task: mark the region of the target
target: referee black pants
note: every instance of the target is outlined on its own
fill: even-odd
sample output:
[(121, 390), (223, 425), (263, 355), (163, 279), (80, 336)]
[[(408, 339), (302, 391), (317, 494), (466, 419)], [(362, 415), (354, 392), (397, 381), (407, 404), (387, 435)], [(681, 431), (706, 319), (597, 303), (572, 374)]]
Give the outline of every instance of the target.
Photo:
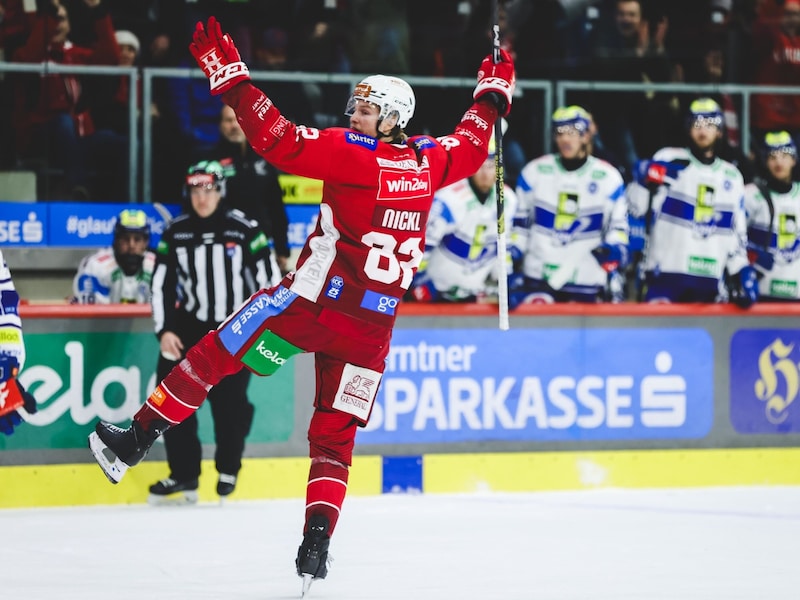
[[(254, 414), (254, 406), (248, 401), (247, 390), (251, 375), (249, 370), (243, 368), (237, 373), (225, 378), (209, 392), (207, 400), (210, 404), (214, 427), (216, 445), (215, 454), (215, 465), (219, 473), (237, 475), (241, 467), (241, 461), (245, 445), (245, 438), (249, 434)], [(181, 423), (168, 429), (163, 436), (171, 478), (180, 482), (200, 477), (201, 470), (202, 448), (198, 433), (198, 417), (194, 413)], [(159, 355), (157, 370), (157, 381), (163, 380), (172, 368), (178, 364)], [(197, 340), (192, 340), (187, 337), (181, 337), (187, 350)]]

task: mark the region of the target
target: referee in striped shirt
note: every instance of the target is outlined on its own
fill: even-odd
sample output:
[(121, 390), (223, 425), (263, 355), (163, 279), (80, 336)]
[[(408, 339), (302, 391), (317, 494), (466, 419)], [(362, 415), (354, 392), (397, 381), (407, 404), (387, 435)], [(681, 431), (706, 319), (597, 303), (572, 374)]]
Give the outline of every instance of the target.
[[(266, 237), (257, 222), (249, 219), (241, 211), (227, 208), (223, 202), (225, 183), (222, 166), (216, 161), (203, 161), (189, 168), (184, 190), (188, 211), (170, 222), (157, 248), (157, 258), (152, 285), (152, 303), (155, 331), (161, 345), (156, 378), (161, 381), (191, 347), (210, 330), (214, 329), (254, 292), (279, 283), (280, 273)], [(216, 492), (222, 497), (233, 491), (240, 468), (245, 439), (250, 430), (254, 409), (246, 395), (250, 372), (244, 369), (224, 379), (210, 391), (208, 398), (213, 416), (216, 441), (215, 463), (219, 476)], [(170, 475), (150, 487), (150, 503), (196, 503), (202, 455), (196, 416), (192, 415), (179, 425), (169, 429), (164, 436)]]

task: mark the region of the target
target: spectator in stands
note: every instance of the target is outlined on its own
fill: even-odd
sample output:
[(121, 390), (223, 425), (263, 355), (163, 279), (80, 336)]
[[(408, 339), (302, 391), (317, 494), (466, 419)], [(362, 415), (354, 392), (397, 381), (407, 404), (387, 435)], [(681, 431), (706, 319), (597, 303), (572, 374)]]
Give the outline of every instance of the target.
[[(474, 302), (495, 295), (498, 275), (496, 171), (495, 162), (495, 144), (492, 138), (488, 157), (474, 175), (443, 188), (436, 193), (429, 213), (425, 241), (425, 253), (407, 298), (422, 302)], [(509, 186), (504, 191), (504, 208), (508, 232), (517, 206), (516, 196)], [(508, 277), (504, 267), (499, 276)], [(503, 260), (503, 266), (511, 261)]]
[(513, 308), (522, 303), (577, 301), (582, 302), (621, 301), (623, 292), (622, 277), (618, 270), (627, 264), (628, 224), (622, 175), (611, 165), (589, 154), (590, 134), (590, 116), (581, 106), (559, 107), (552, 116), (552, 129), (557, 151), (529, 162), (521, 172), (516, 192), (519, 206), (514, 216), (511, 249), (514, 260), (514, 272), (509, 281), (509, 306)]
[(255, 152), (249, 144), (232, 108), (224, 104), (220, 116), (220, 130), (222, 138), (209, 157), (219, 162), (222, 167), (226, 185), (225, 202), (229, 207), (239, 209), (249, 217), (257, 221), (261, 229), (271, 241), (278, 265), (282, 274), (286, 274), (289, 270), (288, 219), (278, 178), (278, 171)]
[[(94, 125), (81, 97), (81, 86), (78, 78), (72, 75), (48, 74), (20, 76), (14, 113), (18, 151), (22, 156), (41, 155), (51, 158), (51, 163), (64, 170), (67, 192), (75, 198), (84, 199), (89, 197), (89, 184), (86, 160), (86, 141), (94, 132)], [(69, 41), (70, 23), (66, 7), (57, 0), (45, 0), (40, 3), (40, 10), (34, 15), (31, 34), (25, 44), (14, 53), (14, 61), (37, 63), (50, 61), (63, 64), (94, 64), (117, 65), (119, 59), (118, 49), (111, 20), (100, 0), (83, 0), (92, 15), (96, 42), (90, 47), (75, 46)]]
[[(0, 0), (0, 63), (11, 60), (17, 48), (23, 45), (29, 34), (29, 25), (28, 16), (24, 11), (23, 0)], [(14, 140), (14, 128), (12, 124), (13, 96), (13, 89), (10, 76), (0, 72), (0, 140)], [(14, 168), (16, 157), (12, 143), (0, 144), (0, 169)]]
[[(287, 25), (289, 33), (289, 63), (293, 70), (328, 73), (348, 73), (353, 71), (348, 46), (349, 24), (343, 3), (331, 2), (324, 0), (297, 0), (294, 4), (294, 13), (291, 26)], [(319, 100), (314, 107), (314, 122), (317, 127), (337, 126), (342, 124), (341, 106), (343, 98), (347, 98), (350, 91), (348, 84), (325, 83), (319, 86)]]
[[(758, 22), (754, 32), (754, 51), (756, 58), (756, 70), (755, 83), (765, 85), (797, 85), (800, 81), (800, 0), (785, 0), (778, 21), (762, 20)], [(753, 96), (751, 117), (753, 126), (760, 140), (769, 131), (787, 130), (792, 136), (796, 146), (800, 141), (800, 95), (757, 94)]]
[(145, 211), (134, 209), (125, 209), (119, 214), (115, 225), (112, 246), (100, 250), (83, 258), (74, 279), (72, 303), (89, 304), (132, 303), (149, 303), (151, 282), (155, 264), (155, 254), (148, 249), (150, 238), (150, 229)]
[(746, 252), (746, 218), (743, 205), (744, 188), (743, 177), (736, 167), (718, 157), (716, 147), (722, 136), (723, 118), (721, 107), (710, 98), (701, 98), (691, 103), (686, 120), (688, 146), (683, 148), (670, 147), (659, 150), (653, 157), (638, 164), (627, 194), (631, 213), (645, 218), (647, 242), (643, 264), (645, 292), (644, 299), (650, 302), (713, 302), (730, 301), (748, 308), (757, 300), (756, 272), (749, 264)]
[[(85, 86), (87, 93), (87, 103), (96, 131), (89, 145), (89, 156), (97, 171), (93, 188), (94, 195), (98, 198), (113, 201), (127, 200), (128, 188), (129, 146), (129, 129), (130, 107), (129, 99), (131, 78), (127, 76), (111, 77), (88, 77)], [(119, 49), (119, 65), (125, 67), (135, 67), (140, 51), (140, 42), (135, 34), (127, 30), (117, 30), (115, 36)], [(136, 114), (137, 122), (141, 112), (141, 80), (137, 80), (138, 86), (136, 90)]]
[[(476, 8), (476, 2), (463, 1), (430, 2), (426, 0), (409, 0), (408, 7), (411, 69), (415, 75), (443, 77), (463, 76), (469, 72), (472, 58), (471, 53), (466, 51), (469, 40), (469, 27)], [(475, 44), (482, 46), (483, 55), (489, 46), (486, 42), (486, 24), (484, 21), (480, 38)]]
[[(218, 99), (205, 93), (205, 84), (198, 78), (172, 78), (167, 80), (168, 95), (167, 100), (169, 104), (167, 111), (170, 117), (177, 120), (181, 145), (189, 151), (187, 155), (198, 154), (205, 154), (211, 151), (220, 139), (219, 126), (219, 114), (222, 104)], [(181, 68), (189, 68), (193, 66), (188, 58), (183, 58), (177, 66)]]
[(787, 131), (768, 132), (761, 140), (759, 156), (763, 171), (763, 177), (745, 187), (745, 205), (748, 227), (748, 255), (759, 276), (759, 301), (783, 302), (800, 300), (800, 184), (793, 179), (793, 170), (797, 163), (797, 147)]
[(0, 49), (4, 60), (10, 60), (17, 48), (22, 46), (30, 33), (30, 24), (25, 11), (25, 3), (21, 0), (0, 0)]
[[(152, 100), (149, 109), (151, 117), (152, 154), (151, 158), (152, 188), (152, 201), (165, 203), (170, 202), (181, 195), (184, 183), (184, 174), (186, 165), (191, 163), (195, 149), (193, 144), (186, 144), (182, 138), (179, 119), (174, 113), (177, 108), (172, 100), (171, 89), (171, 78), (157, 77), (152, 80)], [(167, 68), (176, 66), (179, 61), (175, 56), (184, 46), (176, 46), (174, 37), (169, 33), (170, 27), (159, 23), (159, 27), (150, 42), (143, 47), (140, 62), (144, 67), (154, 67)]]
[(172, 27), (178, 27), (182, 24), (179, 15), (185, 12), (186, 2), (176, 2), (169, 0), (137, 0), (133, 2), (129, 0), (104, 0), (112, 17), (114, 25), (117, 30), (129, 31), (145, 44), (152, 40), (163, 21), (171, 21)]
[[(601, 16), (601, 22), (587, 72), (578, 74), (585, 79), (615, 82), (666, 82), (672, 79), (672, 67), (664, 45), (669, 26), (666, 17), (658, 14), (644, 15), (641, 0), (616, 0), (613, 15)], [(659, 94), (635, 92), (614, 93), (598, 92), (587, 100), (602, 132), (605, 144), (620, 160), (628, 171), (640, 157), (659, 147), (660, 128), (669, 98)]]
[(9, 436), (23, 420), (19, 410), (23, 409), (25, 414), (33, 414), (38, 410), (35, 398), (23, 388), (17, 379), (17, 375), (24, 365), (25, 359), (25, 349), (22, 331), (22, 324), (19, 315), (19, 298), (3, 255), (0, 250), (0, 398), (4, 399), (0, 411), (0, 432)]
[[(272, 100), (288, 118), (295, 122), (314, 126), (314, 113), (323, 111), (320, 105), (321, 99), (321, 90), (318, 84), (312, 82), (274, 81), (269, 81), (262, 83), (256, 81), (256, 85), (268, 86), (270, 90), (270, 96)], [(293, 69), (289, 62), (289, 36), (287, 31), (276, 27), (269, 27), (262, 31), (255, 46), (255, 58), (251, 63), (252, 70), (277, 71), (288, 71)], [(317, 101), (312, 103), (312, 98)]]
[(518, 77), (536, 79), (554, 79), (563, 76), (564, 61), (568, 53), (567, 45), (567, 19), (562, 0), (539, 0), (535, 3), (524, 0), (516, 0), (505, 3), (507, 13), (508, 31), (502, 43), (514, 52), (520, 68)]
[(384, 72), (400, 75), (410, 72), (411, 60), (408, 20), (408, 0), (350, 0), (347, 4), (347, 21), (349, 25), (350, 40), (348, 46), (350, 50), (353, 71), (357, 73), (373, 72), (378, 73)]

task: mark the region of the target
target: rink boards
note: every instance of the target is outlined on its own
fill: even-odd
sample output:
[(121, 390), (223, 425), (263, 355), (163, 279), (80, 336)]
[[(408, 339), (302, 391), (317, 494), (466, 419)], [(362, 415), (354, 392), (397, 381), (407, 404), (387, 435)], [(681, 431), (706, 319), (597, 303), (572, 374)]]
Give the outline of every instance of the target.
[[(800, 309), (762, 305), (748, 312), (725, 306), (665, 306), (529, 307), (512, 315), (510, 332), (496, 330), (496, 309), (490, 306), (434, 307), (404, 305), (401, 309), (387, 368), (369, 426), (360, 432), (348, 491), (358, 496), (391, 492), (433, 493), (739, 485), (800, 485), (800, 402), (795, 402), (800, 378), (800, 330), (794, 328)], [(23, 313), (28, 358), (21, 380), (36, 395), (41, 409), (13, 437), (0, 439), (0, 507), (145, 502), (147, 485), (167, 475), (162, 445), (157, 444), (146, 461), (130, 471), (117, 487), (107, 482), (85, 448), (86, 436), (98, 418), (126, 424), (154, 383), (156, 344), (149, 314), (140, 307), (98, 307), (26, 306)], [(301, 355), (270, 378), (253, 378), (249, 392), (257, 411), (235, 499), (303, 497), (308, 466), (306, 432), (313, 395), (313, 357)], [(215, 501), (216, 474), (211, 460), (204, 461), (200, 499)], [(206, 458), (213, 457), (213, 435), (206, 407), (199, 414)]]
[[(514, 492), (613, 488), (655, 488), (760, 485), (800, 485), (800, 448), (763, 448), (759, 449), (677, 450), (463, 454), (441, 454), (413, 457), (358, 456), (354, 459), (347, 494), (361, 496), (385, 493), (435, 493)], [(146, 502), (148, 486), (167, 475), (166, 464), (160, 461), (146, 461), (127, 473), (124, 480), (116, 486), (109, 484), (96, 464), (74, 464), (38, 466), (8, 466), (0, 468), (0, 508), (49, 506), (134, 504)], [(304, 497), (308, 463), (306, 458), (250, 458), (244, 460), (239, 482), (230, 500), (299, 498)], [(204, 460), (199, 492), (201, 501), (216, 502), (216, 474), (212, 460)]]

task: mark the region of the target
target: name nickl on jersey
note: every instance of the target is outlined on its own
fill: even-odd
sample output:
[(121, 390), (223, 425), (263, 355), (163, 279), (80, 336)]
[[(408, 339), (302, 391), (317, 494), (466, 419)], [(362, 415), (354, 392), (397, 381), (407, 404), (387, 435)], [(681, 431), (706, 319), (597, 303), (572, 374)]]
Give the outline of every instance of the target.
[(411, 231), (418, 232), (422, 230), (422, 218), (424, 213), (421, 211), (398, 210), (391, 208), (379, 206), (375, 209), (372, 225), (378, 227), (402, 231)]
[(395, 171), (381, 170), (379, 174), (379, 188), (377, 196), (378, 200), (397, 200), (427, 197), (430, 193), (430, 175), (427, 171), (415, 176), (411, 176)]

